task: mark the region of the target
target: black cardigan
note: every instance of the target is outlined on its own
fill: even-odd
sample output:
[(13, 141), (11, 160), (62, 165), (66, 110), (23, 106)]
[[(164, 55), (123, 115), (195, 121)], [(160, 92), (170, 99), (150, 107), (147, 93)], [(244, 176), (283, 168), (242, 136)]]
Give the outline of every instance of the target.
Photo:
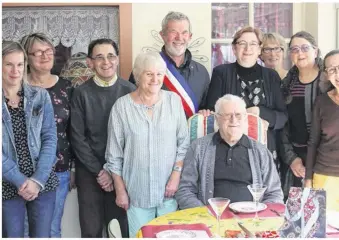
[[(266, 104), (257, 106), (260, 108), (260, 117), (269, 122), (268, 137), (268, 149), (273, 153), (276, 149), (275, 130), (282, 129), (287, 121), (287, 114), (286, 107), (281, 88), (281, 81), (277, 72), (268, 68), (260, 66), (262, 69), (262, 75), (264, 92), (266, 99)], [(231, 64), (223, 64), (214, 68), (206, 100), (206, 108), (214, 111), (214, 105), (218, 99), (226, 94), (233, 94), (241, 97), (241, 82), (237, 79), (236, 62)]]

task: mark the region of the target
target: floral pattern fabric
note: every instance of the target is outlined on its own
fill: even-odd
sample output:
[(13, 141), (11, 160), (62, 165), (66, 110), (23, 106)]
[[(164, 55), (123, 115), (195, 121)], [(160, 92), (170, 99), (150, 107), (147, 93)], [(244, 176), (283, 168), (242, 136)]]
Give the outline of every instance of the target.
[(56, 172), (63, 172), (68, 170), (72, 162), (74, 162), (74, 156), (71, 149), (69, 136), (70, 116), (70, 102), (73, 89), (71, 82), (63, 78), (59, 78), (56, 84), (53, 87), (45, 89), (49, 92), (54, 110), (54, 114), (57, 128), (57, 135), (58, 139), (57, 152), (57, 161), (55, 169)]

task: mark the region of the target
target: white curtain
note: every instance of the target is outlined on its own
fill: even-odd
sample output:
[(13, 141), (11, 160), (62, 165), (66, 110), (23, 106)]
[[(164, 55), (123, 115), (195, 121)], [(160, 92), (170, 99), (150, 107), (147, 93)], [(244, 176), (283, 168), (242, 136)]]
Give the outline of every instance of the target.
[(56, 47), (60, 42), (63, 46), (72, 48), (72, 54), (80, 52), (87, 52), (88, 44), (93, 40), (99, 38), (109, 38), (113, 40), (119, 45), (119, 7), (6, 7), (2, 8), (2, 36), (3, 40), (8, 40), (19, 41), (25, 35), (36, 32), (42, 32), (48, 35)]

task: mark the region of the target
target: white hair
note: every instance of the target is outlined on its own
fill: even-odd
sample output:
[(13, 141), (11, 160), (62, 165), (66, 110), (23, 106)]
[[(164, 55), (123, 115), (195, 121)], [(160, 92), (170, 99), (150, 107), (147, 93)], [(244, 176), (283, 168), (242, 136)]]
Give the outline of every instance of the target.
[(178, 12), (172, 11), (168, 13), (162, 21), (162, 31), (166, 36), (167, 32), (167, 28), (168, 22), (173, 20), (176, 21), (184, 21), (184, 20), (188, 21), (189, 25), (189, 33), (191, 33), (191, 26), (189, 18), (184, 14), (180, 12)]
[(155, 67), (156, 67), (157, 70), (165, 72), (167, 67), (165, 62), (158, 52), (153, 52), (149, 51), (151, 52), (142, 53), (137, 56), (134, 63), (133, 70), (133, 75), (135, 79), (137, 85), (138, 85), (140, 76), (142, 72), (150, 68)]
[(246, 111), (246, 104), (244, 100), (240, 97), (235, 95), (229, 94), (227, 94), (222, 97), (218, 99), (215, 105), (215, 111), (216, 113), (220, 113), (220, 108), (221, 110), (222, 105), (228, 102), (236, 102), (240, 104), (241, 108), (243, 108), (244, 111)]

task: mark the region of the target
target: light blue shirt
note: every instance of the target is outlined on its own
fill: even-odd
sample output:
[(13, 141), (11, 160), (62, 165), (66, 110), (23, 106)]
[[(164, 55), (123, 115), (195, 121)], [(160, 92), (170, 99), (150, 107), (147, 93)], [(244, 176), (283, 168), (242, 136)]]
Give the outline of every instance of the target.
[(145, 106), (135, 103), (130, 94), (124, 96), (118, 99), (112, 108), (110, 115), (108, 126), (108, 138), (105, 158), (107, 162), (103, 168), (122, 177), (132, 206), (143, 208), (159, 207), (163, 203), (166, 184), (172, 172), (173, 167), (176, 161), (184, 160), (189, 144), (189, 139), (187, 122), (180, 98), (177, 94), (169, 91), (161, 90), (161, 97), (160, 101), (156, 103), (153, 112), (153, 118), (149, 117)]

